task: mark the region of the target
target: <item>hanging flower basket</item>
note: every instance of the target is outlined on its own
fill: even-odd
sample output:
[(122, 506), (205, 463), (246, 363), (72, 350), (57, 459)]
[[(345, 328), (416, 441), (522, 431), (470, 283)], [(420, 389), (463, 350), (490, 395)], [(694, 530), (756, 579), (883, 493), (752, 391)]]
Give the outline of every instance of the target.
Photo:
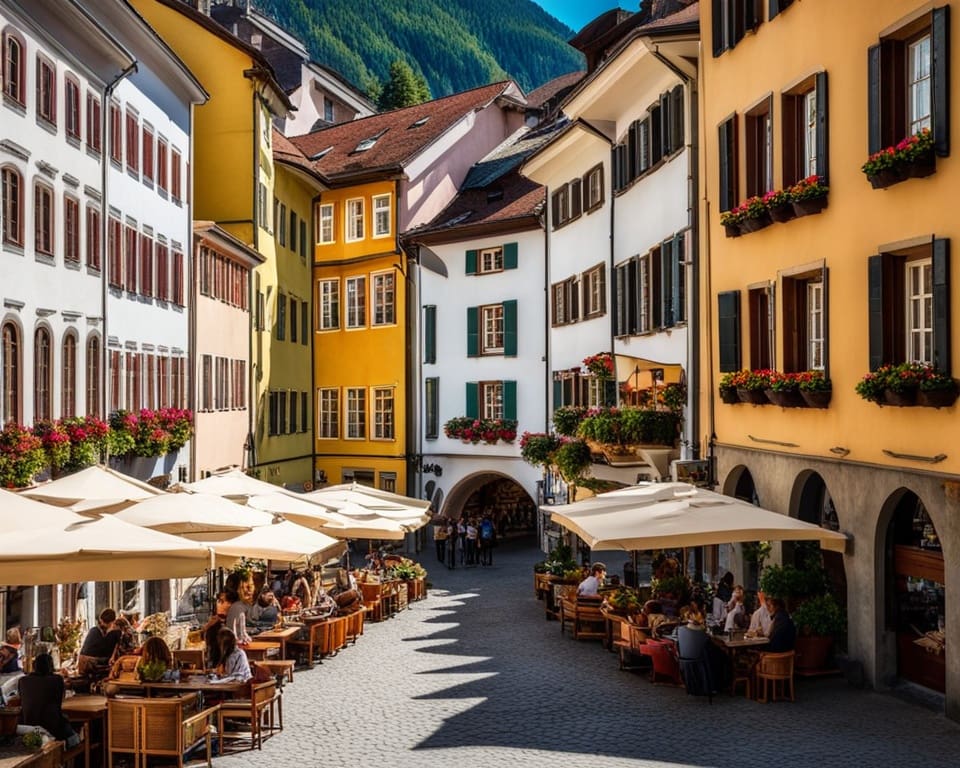
[(828, 407), (832, 396), (832, 390), (827, 390), (811, 391), (801, 390), (800, 394), (808, 408), (824, 409)]

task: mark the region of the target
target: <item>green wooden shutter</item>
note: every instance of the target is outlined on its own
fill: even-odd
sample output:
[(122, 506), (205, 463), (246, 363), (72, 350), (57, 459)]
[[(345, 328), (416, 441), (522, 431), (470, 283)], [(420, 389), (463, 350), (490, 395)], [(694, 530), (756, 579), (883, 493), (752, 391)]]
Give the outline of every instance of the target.
[(881, 45), (875, 45), (868, 48), (868, 155), (879, 151), (882, 147), (881, 110), (882, 103), (881, 84)]
[(431, 364), (436, 363), (436, 311), (437, 309), (435, 305), (429, 305), (424, 307), (424, 363)]
[(719, 372), (729, 372), (741, 370), (740, 323), (740, 291), (719, 292), (718, 298)]
[(516, 357), (518, 344), (517, 333), (517, 300), (509, 300), (502, 303), (503, 311), (504, 335), (504, 357)]
[(516, 269), (518, 266), (518, 243), (514, 242), (510, 242), (503, 245), (503, 266), (505, 270), (510, 269)]
[(502, 381), (503, 393), (503, 413), (505, 419), (513, 420), (517, 419), (517, 381)]
[(552, 410), (555, 410), (563, 405), (562, 398), (562, 381), (554, 375), (553, 382), (553, 395)]
[(479, 412), (479, 386), (477, 382), (466, 382), (465, 403), (465, 416), (474, 419), (478, 418)]
[(935, 239), (933, 243), (932, 263), (933, 283), (933, 363), (942, 371), (949, 374), (951, 370), (950, 305), (949, 265), (950, 245), (949, 239)]
[(934, 148), (937, 155), (943, 157), (949, 155), (949, 117), (950, 113), (949, 106), (949, 6), (933, 9), (931, 31), (932, 67), (931, 77), (932, 81), (932, 115)]
[(479, 307), (467, 307), (467, 353), (468, 357), (477, 357), (479, 353)]
[(476, 274), (478, 270), (477, 262), (478, 252), (479, 251), (475, 250), (467, 250), (465, 256), (465, 270), (466, 274)]
[(884, 328), (883, 297), (883, 255), (873, 255), (868, 258), (868, 284), (869, 348), (869, 370), (874, 371), (884, 363)]
[(725, 50), (724, 42), (722, 5), (725, 0), (712, 0), (711, 6), (712, 28), (712, 48), (714, 57), (720, 56)]
[(683, 263), (684, 247), (684, 233), (678, 233), (672, 240), (672, 272), (671, 299), (673, 319), (674, 325), (685, 321), (685, 267)]
[(817, 175), (826, 183), (828, 182), (829, 166), (829, 139), (828, 102), (828, 91), (827, 74), (824, 70), (816, 75), (816, 142), (817, 146), (816, 169)]

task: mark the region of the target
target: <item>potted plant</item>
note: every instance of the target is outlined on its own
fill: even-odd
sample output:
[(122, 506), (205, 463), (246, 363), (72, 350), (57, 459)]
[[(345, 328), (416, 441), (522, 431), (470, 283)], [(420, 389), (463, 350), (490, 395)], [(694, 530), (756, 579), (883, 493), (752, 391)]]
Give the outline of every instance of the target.
[(772, 219), (768, 208), (762, 197), (758, 196), (753, 196), (744, 201), (741, 206), (743, 213), (742, 229), (747, 232), (754, 232), (764, 228), (772, 224)]
[(798, 381), (799, 393), (809, 408), (824, 408), (828, 407), (832, 394), (832, 383), (821, 370), (810, 370), (795, 374)]
[(681, 413), (686, 404), (687, 398), (687, 391), (685, 386), (681, 383), (669, 383), (659, 391), (661, 404), (669, 411), (673, 413)]
[(758, 405), (769, 404), (765, 391), (769, 388), (771, 371), (766, 369), (741, 371), (736, 381), (737, 391), (739, 397), (742, 402)]
[(882, 366), (875, 371), (866, 373), (855, 386), (855, 391), (862, 399), (879, 404), (883, 402), (887, 376), (890, 366)]
[(884, 403), (891, 405), (905, 407), (916, 405), (920, 381), (923, 370), (923, 365), (916, 363), (902, 363), (890, 368), (886, 377), (884, 396)]
[(917, 399), (918, 405), (937, 408), (953, 406), (958, 396), (958, 386), (956, 380), (932, 366), (925, 366), (920, 376), (920, 380)]
[(583, 440), (566, 440), (557, 450), (554, 455), (554, 463), (564, 480), (569, 483), (576, 485), (577, 481), (588, 472), (592, 459), (590, 449)]
[(794, 218), (796, 213), (792, 203), (792, 198), (789, 190), (776, 190), (768, 192), (764, 195), (763, 199), (769, 211), (771, 218), (776, 222), (784, 223)]
[(793, 613), (792, 617), (798, 630), (796, 642), (796, 659), (795, 664), (798, 669), (811, 670), (822, 670), (826, 668), (826, 662), (832, 648), (835, 637), (843, 631), (845, 623), (843, 611), (831, 594), (822, 594), (811, 597), (800, 603)]
[(769, 386), (765, 391), (767, 398), (775, 405), (789, 408), (804, 407), (805, 403), (801, 397), (799, 387), (800, 383), (797, 374), (771, 371), (769, 378)]
[(545, 466), (550, 463), (552, 455), (560, 445), (560, 440), (557, 436), (545, 433), (536, 433), (524, 432), (520, 439), (521, 456), (526, 462), (535, 466)]
[(722, 402), (728, 404), (737, 404), (741, 402), (737, 393), (736, 378), (740, 372), (726, 372), (720, 379), (718, 387), (719, 395)]
[(826, 207), (829, 188), (819, 176), (811, 175), (801, 180), (790, 188), (789, 194), (797, 217), (820, 213)]
[(582, 362), (585, 368), (596, 378), (602, 380), (607, 380), (613, 378), (615, 370), (613, 357), (610, 353), (604, 352), (584, 358)]
[(726, 237), (738, 237), (742, 235), (743, 212), (738, 205), (731, 210), (720, 213), (720, 224), (724, 227)]
[(924, 128), (919, 132), (901, 140), (896, 147), (900, 162), (910, 177), (919, 178), (931, 175), (936, 171), (933, 135), (929, 128)]
[(33, 484), (35, 475), (42, 471), (46, 465), (46, 455), (41, 439), (24, 426), (10, 421), (0, 431), (0, 488), (20, 488)]
[(642, 605), (639, 595), (633, 589), (625, 587), (620, 587), (604, 595), (604, 607), (610, 612), (618, 615), (625, 616), (638, 613), (641, 609)]
[(578, 426), (586, 414), (586, 409), (579, 406), (562, 406), (554, 411), (553, 418), (554, 427), (557, 433), (563, 436), (572, 437), (576, 435)]

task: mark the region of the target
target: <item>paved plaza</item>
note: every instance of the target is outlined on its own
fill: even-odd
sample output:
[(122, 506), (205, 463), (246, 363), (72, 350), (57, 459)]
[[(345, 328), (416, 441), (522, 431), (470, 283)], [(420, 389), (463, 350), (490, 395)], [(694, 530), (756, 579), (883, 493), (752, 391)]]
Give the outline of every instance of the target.
[(262, 753), (248, 752), (216, 759), (216, 768), (356, 768), (379, 765), (395, 768), (536, 768), (648, 766), (718, 766), (772, 768), (791, 766), (957, 766), (960, 762), (960, 726), (931, 711), (888, 695), (852, 689), (840, 678), (798, 681), (796, 703), (763, 704), (724, 694), (709, 702), (667, 685), (652, 685), (643, 673), (618, 671), (617, 656), (602, 649), (598, 641), (575, 641), (554, 622), (545, 622), (543, 606), (533, 594), (532, 564), (542, 557), (532, 546), (512, 542), (496, 550), (494, 567), (447, 570), (427, 550), (421, 556), (433, 587), (428, 598), (384, 623), (370, 624), (360, 642), (311, 670), (297, 671), (295, 683), (284, 688), (285, 732), (265, 742)]

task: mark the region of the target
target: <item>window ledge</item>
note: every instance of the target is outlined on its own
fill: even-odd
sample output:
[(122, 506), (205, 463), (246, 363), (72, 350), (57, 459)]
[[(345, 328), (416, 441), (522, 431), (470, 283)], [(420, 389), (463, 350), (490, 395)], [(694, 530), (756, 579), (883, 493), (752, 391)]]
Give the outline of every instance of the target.
[(49, 266), (56, 266), (56, 261), (54, 255), (37, 252), (35, 255), (35, 261), (39, 263), (45, 264)]
[(3, 101), (6, 107), (23, 117), (25, 117), (27, 112), (25, 104), (8, 94), (4, 93), (3, 96)]

